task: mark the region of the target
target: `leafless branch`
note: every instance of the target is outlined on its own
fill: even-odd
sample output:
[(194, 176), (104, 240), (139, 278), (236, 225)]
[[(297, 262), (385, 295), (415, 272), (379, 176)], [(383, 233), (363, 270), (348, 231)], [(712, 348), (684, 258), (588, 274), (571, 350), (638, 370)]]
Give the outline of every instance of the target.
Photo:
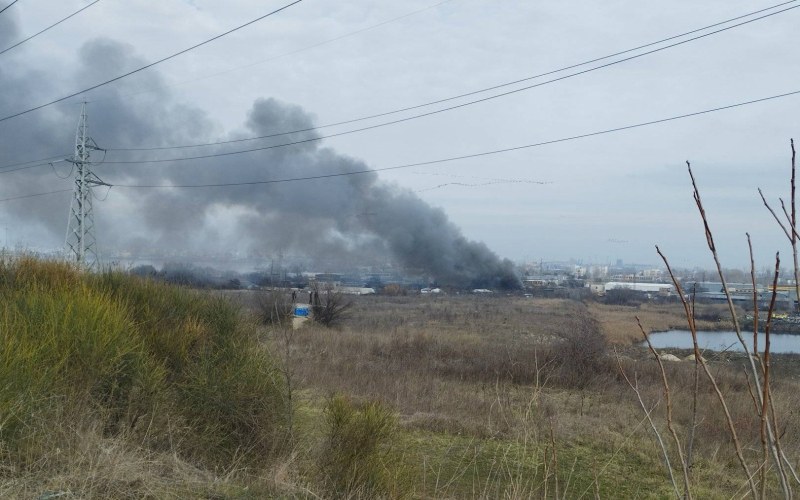
[[(766, 469), (768, 459), (767, 444), (767, 427), (769, 410), (770, 392), (770, 334), (777, 294), (777, 287), (779, 275), (780, 263), (780, 259), (779, 254), (776, 254), (776, 259), (774, 277), (772, 287), (772, 293), (765, 330), (765, 347), (763, 359), (763, 388), (760, 425), (760, 430), (762, 445), (762, 458), (763, 462), (761, 470), (761, 497), (766, 498)], [(787, 478), (785, 470), (782, 465), (782, 460), (776, 460), (783, 490), (788, 493), (791, 498), (791, 491), (787, 483)], [(775, 446), (779, 451), (779, 437), (775, 436)]]
[(654, 355), (659, 367), (663, 383), (666, 402), (667, 420), (667, 426), (675, 442), (676, 448), (682, 469), (684, 482), (684, 498), (691, 499), (691, 495), (688, 463), (685, 459), (680, 440), (674, 428), (672, 421), (672, 410), (671, 393), (663, 362), (657, 352), (653, 347), (648, 335), (642, 325), (640, 318), (636, 316), (637, 323), (642, 334), (649, 348), (650, 352)]
[(754, 256), (751, 238), (749, 233), (746, 233), (749, 251), (751, 266), (751, 277), (753, 289), (753, 352), (755, 356), (759, 357), (758, 342), (759, 309), (758, 304), (758, 293), (757, 289), (755, 265)]
[[(748, 466), (744, 458), (741, 445), (726, 400), (709, 368), (707, 363), (700, 353), (697, 338), (697, 331), (695, 322), (688, 303), (679, 282), (671, 268), (667, 259), (657, 245), (655, 249), (662, 259), (672, 280), (684, 308), (690, 331), (692, 336), (694, 352), (696, 360), (698, 360), (711, 384), (724, 411), (726, 417), (726, 421), (735, 449), (736, 455), (748, 481), (754, 499), (758, 497), (757, 491)], [(702, 213), (702, 206), (699, 202), (699, 195), (695, 190), (695, 197)], [(710, 236), (710, 230), (706, 234), (710, 242), (710, 247), (713, 247), (713, 240)], [(704, 224), (708, 227), (704, 217)]]
[(759, 195), (761, 196), (762, 201), (765, 206), (773, 216), (773, 217), (783, 231), (788, 240), (792, 241), (792, 236), (787, 228), (766, 200), (760, 188), (758, 188)]
[(681, 498), (680, 492), (676, 482), (670, 462), (668, 450), (658, 430), (653, 421), (641, 396), (635, 374), (634, 375), (634, 382), (631, 382), (624, 370), (621, 363), (619, 356), (617, 356), (617, 362), (620, 372), (625, 380), (634, 392), (642, 408), (662, 450), (665, 466), (668, 471), (670, 480), (672, 484), (677, 499)]

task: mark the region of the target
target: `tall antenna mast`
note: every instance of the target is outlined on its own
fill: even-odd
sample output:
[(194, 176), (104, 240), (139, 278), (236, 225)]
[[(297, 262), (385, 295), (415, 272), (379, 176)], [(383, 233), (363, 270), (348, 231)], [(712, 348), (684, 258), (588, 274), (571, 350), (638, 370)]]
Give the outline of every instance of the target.
[(95, 150), (103, 150), (87, 135), (88, 125), (85, 101), (82, 107), (80, 120), (77, 127), (74, 158), (67, 160), (75, 165), (75, 184), (73, 197), (71, 203), (65, 244), (68, 257), (76, 262), (83, 269), (90, 270), (97, 266), (99, 259), (97, 253), (92, 202), (93, 198), (92, 187), (100, 185), (109, 186), (99, 179), (91, 170), (90, 151)]

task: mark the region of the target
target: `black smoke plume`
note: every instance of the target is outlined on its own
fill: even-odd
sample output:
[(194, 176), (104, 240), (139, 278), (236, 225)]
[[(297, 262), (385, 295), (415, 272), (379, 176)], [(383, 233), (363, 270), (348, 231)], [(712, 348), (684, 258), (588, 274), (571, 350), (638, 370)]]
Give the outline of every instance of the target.
[[(514, 289), (520, 286), (511, 263), (498, 257), (483, 244), (467, 240), (441, 209), (433, 208), (408, 189), (382, 182), (374, 171), (364, 174), (288, 183), (189, 189), (148, 189), (112, 188), (106, 202), (95, 201), (98, 237), (105, 245), (139, 254), (177, 253), (201, 249), (208, 253), (242, 248), (261, 255), (301, 255), (318, 262), (356, 265), (396, 261), (407, 269), (420, 271), (444, 286)], [(113, 164), (118, 160), (137, 160), (217, 153), (314, 137), (314, 132), (230, 145), (161, 152), (94, 152), (93, 161), (108, 160), (94, 168), (100, 177), (111, 184), (185, 185), (267, 180), (350, 172), (369, 169), (364, 163), (315, 142), (295, 146), (203, 160), (149, 164)], [(89, 95), (90, 134), (101, 147), (116, 148), (183, 144), (219, 140), (216, 124), (201, 109), (180, 103), (152, 69)], [(80, 51), (80, 67), (71, 78), (48, 79), (24, 67), (24, 59), (16, 59), (17, 65), (0, 66), (0, 113), (4, 116), (142, 64), (129, 47), (104, 38), (87, 43)], [(76, 100), (0, 124), (0, 165), (35, 156), (70, 153), (81, 100)], [(313, 117), (298, 106), (267, 98), (255, 100), (239, 131), (227, 134), (228, 140), (314, 127)], [(64, 235), (69, 193), (5, 203), (4, 210), (13, 219), (52, 235)], [(69, 163), (3, 174), (2, 197), (70, 188), (70, 180), (57, 178), (69, 174)], [(0, 27), (0, 45), (10, 41), (15, 30), (7, 23)]]

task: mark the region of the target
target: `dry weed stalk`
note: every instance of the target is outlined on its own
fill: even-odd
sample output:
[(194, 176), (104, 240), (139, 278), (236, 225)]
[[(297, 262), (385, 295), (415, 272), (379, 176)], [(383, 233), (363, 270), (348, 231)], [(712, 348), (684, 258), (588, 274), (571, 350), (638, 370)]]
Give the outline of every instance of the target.
[[(693, 197), (703, 223), (707, 244), (715, 263), (722, 285), (737, 337), (747, 358), (750, 370), (746, 375), (747, 383), (756, 412), (760, 418), (760, 431), (762, 454), (761, 464), (754, 474), (750, 474), (734, 424), (724, 396), (699, 351), (697, 340), (697, 328), (694, 318), (694, 304), (690, 305), (667, 260), (657, 246), (657, 252), (665, 264), (683, 305), (693, 341), (696, 375), (698, 365), (702, 367), (713, 387), (723, 409), (739, 462), (745, 474), (753, 498), (759, 498), (753, 479), (755, 473), (760, 475), (760, 498), (766, 498), (766, 476), (770, 451), (773, 456), (785, 499), (792, 498), (792, 491), (788, 482), (787, 467), (798, 480), (796, 473), (780, 447), (779, 437), (775, 435), (778, 427), (772, 399), (770, 395), (770, 378), (769, 337), (776, 300), (780, 261), (777, 254), (769, 311), (767, 316), (765, 349), (763, 359), (758, 354), (758, 295), (756, 286), (755, 267), (751, 240), (748, 233), (747, 238), (750, 252), (754, 310), (752, 355), (742, 335), (740, 325), (720, 262), (714, 240), (691, 167), (688, 161), (687, 166), (693, 189)], [(791, 215), (787, 210), (784, 201), (780, 200), (788, 228), (770, 206), (759, 188), (762, 200), (789, 240), (793, 251), (796, 296), (800, 302), (800, 286), (797, 250), (796, 210), (795, 195), (796, 153), (792, 142)], [(687, 495), (689, 490), (688, 470), (690, 465), (692, 434), (687, 449), (687, 459), (683, 457), (679, 441), (672, 425), (670, 391), (663, 364), (653, 348), (638, 316), (637, 323), (651, 351), (658, 361), (667, 400), (667, 425), (678, 446), (678, 453), (682, 463)], [(638, 389), (626, 378), (639, 397)], [(697, 398), (697, 378), (693, 395)], [(666, 458), (666, 450), (659, 437), (660, 442)], [(755, 387), (754, 392), (750, 383), (751, 376)], [(675, 487), (675, 482), (670, 468), (670, 475)]]
[[(623, 450), (624, 446), (628, 444), (633, 437), (650, 417), (650, 416), (658, 405), (658, 401), (649, 409), (645, 408), (644, 412), (645, 416), (640, 420), (636, 424), (625, 437), (625, 438), (617, 447), (612, 455), (599, 471), (593, 470), (594, 482), (585, 488), (581, 494), (576, 497), (580, 499), (586, 496), (587, 493), (594, 488), (597, 497), (599, 497), (599, 477), (604, 474), (610, 465), (615, 461), (617, 457)], [(619, 365), (619, 356), (615, 350), (615, 355)]]
[[(739, 322), (717, 252), (713, 237), (702, 202), (698, 187), (691, 168), (691, 164), (687, 161), (687, 168), (691, 179), (693, 190), (693, 196), (704, 226), (705, 234), (708, 247), (711, 253), (718, 272), (734, 326), (734, 330), (745, 354), (750, 368), (750, 374), (753, 378), (759, 400), (760, 407), (764, 407), (762, 381), (763, 367), (756, 367), (756, 361), (742, 335)], [(792, 498), (792, 492), (783, 466), (784, 460), (788, 465), (788, 459), (780, 453), (779, 446), (776, 440), (772, 422), (767, 418), (766, 425), (767, 434), (771, 451), (776, 462), (782, 488), (785, 498)], [(794, 152), (793, 153), (792, 196), (792, 216), (786, 215), (792, 224), (796, 223), (794, 201)], [(793, 241), (796, 249), (796, 232), (793, 225), (792, 233), (795, 237)], [(740, 460), (746, 469), (746, 464), (741, 458)], [(659, 252), (666, 264), (666, 258)], [(682, 295), (681, 300), (685, 303), (685, 299)], [(752, 495), (756, 497), (755, 490)], [(677, 284), (673, 275), (673, 281)], [(797, 275), (797, 268), (794, 274)], [(793, 142), (792, 149), (794, 151)]]
[(759, 317), (758, 296), (754, 256), (750, 234), (745, 232), (748, 244), (751, 267), (751, 280), (753, 288), (753, 355), (760, 359), (758, 347), (758, 333)]
[(550, 417), (550, 436), (553, 453), (554, 472), (555, 486), (555, 498), (559, 498), (559, 486), (558, 465), (558, 461), (557, 448), (554, 433), (553, 421)]
[[(761, 497), (766, 498), (766, 472), (768, 460), (767, 441), (766, 431), (769, 411), (768, 403), (770, 400), (770, 333), (777, 294), (777, 287), (780, 268), (780, 261), (779, 254), (776, 254), (776, 260), (772, 294), (767, 316), (767, 321), (765, 329), (765, 347), (762, 365), (763, 367), (763, 386), (762, 405), (760, 411), (760, 433), (762, 445), (761, 486)], [(781, 479), (785, 481), (785, 472), (781, 470)], [(780, 460), (777, 463), (779, 470), (782, 469)]]
[[(730, 434), (733, 441), (737, 458), (748, 480), (749, 486), (754, 499), (759, 497), (748, 466), (743, 456), (742, 449), (727, 402), (707, 364), (706, 360), (702, 357), (699, 348), (697, 337), (697, 331), (693, 314), (679, 282), (675, 276), (667, 259), (657, 245), (656, 250), (662, 259), (675, 286), (677, 294), (683, 304), (688, 324), (692, 337), (694, 353), (696, 361), (702, 366), (703, 370), (711, 384), (723, 409)], [(706, 224), (707, 238), (710, 233), (703, 211), (702, 213), (704, 222)], [(699, 200), (699, 195), (696, 194), (694, 199)], [(713, 240), (709, 238), (710, 245), (713, 245)]]
[(684, 498), (691, 499), (691, 495), (689, 473), (689, 466), (683, 452), (681, 442), (674, 428), (672, 418), (672, 410), (671, 393), (663, 362), (659, 355), (653, 347), (648, 335), (644, 329), (638, 316), (636, 316), (637, 323), (650, 351), (654, 356), (659, 366), (666, 402), (667, 422), (667, 426), (675, 442), (676, 449), (680, 460), (684, 482)]
[[(699, 361), (695, 355), (693, 376), (692, 411), (691, 423), (687, 437), (686, 452), (686, 465), (690, 472), (693, 465), (693, 450), (695, 433), (697, 426), (697, 419), (699, 384), (700, 369)], [(696, 286), (694, 286), (692, 292), (692, 297), (691, 310), (694, 317), (696, 294)]]
[[(656, 437), (662, 452), (665, 465), (677, 499), (681, 499), (681, 495), (676, 481), (674, 476), (673, 469), (670, 462), (668, 449), (661, 436), (651, 416), (652, 410), (648, 411), (640, 392), (636, 373), (634, 373), (634, 380), (632, 383), (624, 370), (617, 354), (617, 361), (620, 373), (636, 395), (640, 405), (645, 413), (647, 419)], [(687, 494), (688, 492), (688, 484), (687, 486)]]
[(784, 224), (766, 200), (760, 188), (757, 189), (764, 205), (769, 211), (791, 244), (793, 256), (795, 288), (796, 296), (800, 302), (800, 266), (798, 266), (798, 253), (797, 248), (798, 238), (796, 212), (796, 152), (793, 139), (790, 139), (790, 146), (792, 155), (791, 160), (791, 177), (790, 181), (791, 193), (791, 214), (787, 213), (785, 204), (783, 199), (779, 199), (784, 215), (787, 219), (788, 227)]
[[(781, 220), (767, 201), (760, 187), (758, 191), (763, 203), (775, 220), (789, 241), (792, 248), (795, 289), (797, 304), (800, 304), (800, 266), (798, 266), (798, 256), (797, 245), (798, 241), (796, 199), (796, 152), (793, 139), (790, 139), (791, 157), (791, 166), (790, 193), (791, 215), (787, 212), (785, 203), (783, 199), (779, 199), (788, 227)], [(780, 457), (779, 466), (783, 474), (786, 475), (784, 467), (789, 470), (796, 482), (800, 485), (800, 478), (791, 463), (780, 448), (780, 443), (777, 439), (775, 446)], [(773, 403), (770, 399), (769, 404), (772, 415), (772, 427), (777, 432), (778, 426)], [(799, 311), (795, 305), (794, 312)], [(767, 425), (770, 430), (769, 419)]]

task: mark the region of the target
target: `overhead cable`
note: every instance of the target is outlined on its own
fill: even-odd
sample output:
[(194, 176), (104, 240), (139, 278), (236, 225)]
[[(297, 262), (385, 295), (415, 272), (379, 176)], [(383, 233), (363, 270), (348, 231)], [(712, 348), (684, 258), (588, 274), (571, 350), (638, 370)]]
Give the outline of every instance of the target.
[[(140, 185), (115, 183), (106, 183), (110, 188), (153, 189), (204, 188), (275, 184), (342, 177), (425, 166), (482, 157), (533, 148), (619, 132), (683, 119), (783, 98), (800, 94), (800, 90), (794, 91), (689, 113), (583, 134), (507, 148), (439, 159), (395, 166), (309, 176), (255, 181), (200, 184), (188, 185), (164, 184)], [(70, 190), (53, 191), (19, 196), (0, 200), (2, 202), (66, 192)]]
[[(752, 12), (656, 41), (607, 55), (524, 78), (457, 95), (416, 105), (371, 115), (318, 126), (281, 132), (254, 137), (194, 144), (156, 147), (128, 148), (119, 148), (109, 147), (107, 151), (152, 151), (212, 146), (252, 141), (318, 130), (377, 118), (443, 103), (502, 88), (587, 65), (667, 42), (751, 16), (789, 4), (797, 3), (798, 0), (794, 0)], [(623, 59), (551, 80), (482, 99), (401, 120), (390, 122), (379, 126), (384, 126), (447, 111), (461, 107), (508, 95), (576, 76), (637, 58), (693, 41), (794, 9), (800, 6), (794, 6), (699, 36)], [(374, 127), (367, 127), (356, 131), (367, 130)]]
[(6, 198), (0, 199), (0, 202), (4, 202), (16, 200), (25, 199), (44, 196), (61, 193), (72, 192), (74, 189), (61, 189), (63, 190), (58, 190), (46, 192), (30, 194), (17, 196)]
[(241, 25), (204, 41), (163, 58), (113, 78), (65, 96), (31, 108), (0, 118), (0, 122), (6, 121), (52, 105), (66, 100), (96, 89), (127, 77), (167, 61), (212, 42), (282, 11), (303, 1), (304, 0), (296, 0), (290, 3)]
[(731, 109), (778, 99), (800, 94), (800, 90), (771, 96), (674, 116), (588, 133), (524, 145), (458, 156), (395, 166), (301, 177), (255, 181), (218, 183), (187, 185), (179, 185), (167, 184), (155, 185), (109, 184), (113, 187), (128, 188), (203, 188), (271, 184), (331, 178), (403, 169), (437, 164), (482, 157), (538, 147), (603, 135), (659, 124)]
[[(134, 148), (105, 148), (109, 151), (151, 151), (175, 149), (183, 149), (206, 146), (213, 146), (252, 141), (318, 130), (331, 127), (353, 123), (404, 112), (450, 101), (493, 90), (572, 69), (656, 45), (738, 20), (742, 19), (790, 4), (797, 3), (799, 0), (792, 0), (712, 24), (706, 26), (618, 52), (532, 76), (450, 97), (395, 110), (323, 125), (255, 137), (223, 141), (174, 146)], [(60, 157), (51, 157), (15, 164), (2, 166), (1, 168), (12, 167), (29, 163), (41, 162)], [(296, 142), (275, 146), (282, 147), (338, 136), (342, 134), (334, 134), (322, 138)], [(367, 130), (374, 127), (364, 128), (346, 132), (348, 134)], [(422, 114), (408, 119), (428, 116), (428, 114)], [(456, 107), (439, 110), (435, 113), (447, 111)], [(400, 122), (400, 121), (378, 125), (385, 126)], [(190, 157), (186, 160), (199, 159), (203, 157)], [(541, 83), (540, 86), (551, 82), (559, 79)], [(261, 150), (257, 149), (243, 151), (247, 152)], [(180, 161), (167, 159), (162, 161)], [(44, 162), (39, 166), (49, 164)], [(774, 14), (785, 12), (783, 10)], [(434, 8), (437, 4), (428, 8)], [(141, 162), (128, 162), (132, 163), (143, 163)], [(761, 17), (752, 21), (764, 18)], [(507, 94), (501, 94), (497, 97)]]
[[(321, 141), (322, 140), (366, 131), (406, 122), (417, 119), (438, 114), (517, 93), (533, 88), (564, 80), (654, 53), (726, 30), (740, 25), (734, 25), (729, 27), (672, 44), (584, 70), (521, 88), (456, 105), (373, 125), (336, 133), (273, 145), (248, 149), (181, 157), (166, 158), (151, 160), (127, 160), (107, 161), (108, 164), (143, 164), (166, 163), (204, 159), (236, 155), (285, 147)], [(800, 5), (788, 9), (794, 9), (800, 7)]]
[[(430, 6), (415, 10), (387, 20), (350, 32), (306, 46), (276, 55), (254, 62), (220, 71), (207, 75), (162, 86), (142, 90), (121, 96), (121, 98), (125, 98), (139, 95), (151, 92), (165, 88), (169, 88), (205, 80), (240, 70), (249, 68), (275, 60), (304, 52), (322, 46), (355, 36), (410, 17), (435, 8), (447, 3), (454, 1), (452, 0), (443, 0)], [(93, 99), (93, 102), (101, 102), (112, 98), (108, 97), (106, 98)]]
[(55, 23), (28, 37), (0, 51), (0, 55), (1, 55), (17, 47), (55, 27), (80, 13), (99, 2), (101, 0), (95, 0), (95, 1), (84, 7), (63, 18)]
[(0, 166), (0, 173), (2, 173), (2, 170), (7, 168), (16, 167), (22, 165), (26, 165), (32, 163), (39, 163), (44, 165), (49, 164), (49, 160), (54, 160), (67, 158), (70, 154), (66, 154), (62, 155), (58, 155), (26, 161), (8, 164)]
[(18, 0), (13, 0), (12, 2), (0, 10), (0, 14), (1, 14), (10, 7), (14, 5), (14, 4), (18, 2)]
[(36, 168), (44, 166), (50, 166), (55, 169), (54, 165), (57, 163), (66, 162), (69, 160), (63, 159), (47, 162), (26, 166), (18, 167), (10, 169), (0, 171), (0, 174), (5, 174), (29, 169)]

